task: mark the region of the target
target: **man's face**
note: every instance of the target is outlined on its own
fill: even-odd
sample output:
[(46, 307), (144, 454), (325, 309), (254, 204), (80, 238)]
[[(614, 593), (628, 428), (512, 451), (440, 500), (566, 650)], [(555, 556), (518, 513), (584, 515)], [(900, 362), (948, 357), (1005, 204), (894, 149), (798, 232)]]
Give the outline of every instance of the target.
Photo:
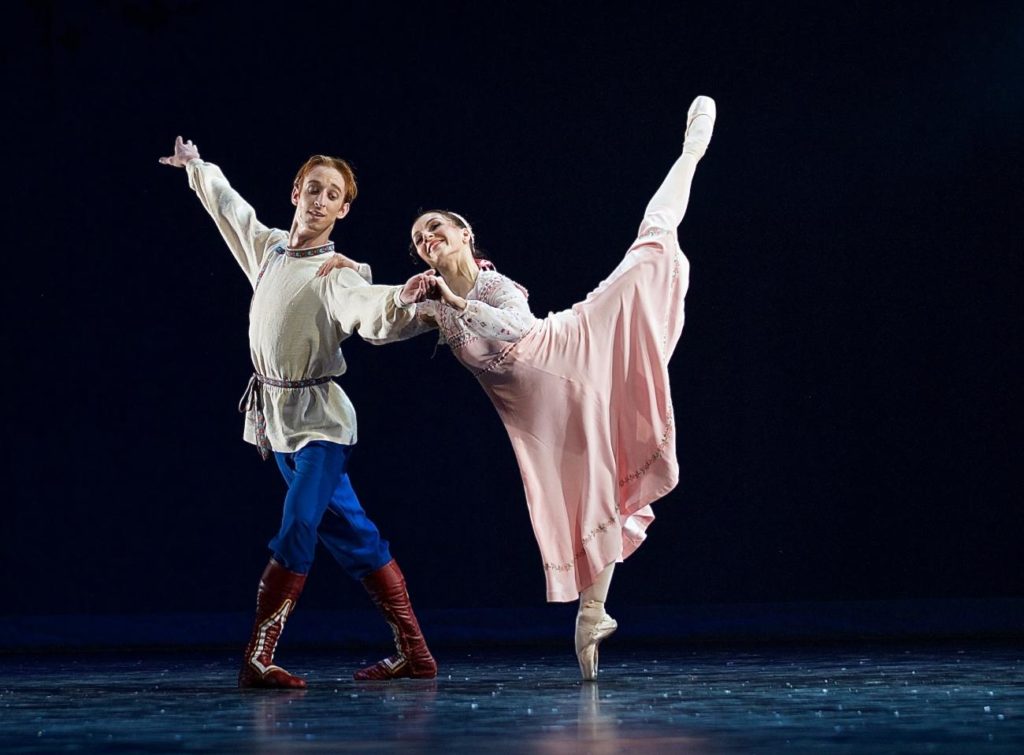
[(344, 201), (346, 189), (344, 177), (338, 170), (328, 166), (318, 165), (309, 170), (303, 178), (301, 186), (293, 187), (292, 202), (296, 207), (296, 221), (302, 227), (316, 234), (330, 229), (336, 221), (342, 218), (348, 213), (350, 205)]

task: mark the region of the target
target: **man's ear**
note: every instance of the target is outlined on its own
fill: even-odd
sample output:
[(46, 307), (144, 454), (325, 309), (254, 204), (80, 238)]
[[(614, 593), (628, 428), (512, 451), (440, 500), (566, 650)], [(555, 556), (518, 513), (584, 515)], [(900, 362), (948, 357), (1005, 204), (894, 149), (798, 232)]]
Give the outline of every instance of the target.
[(350, 209), (350, 203), (346, 202), (343, 205), (336, 216), (336, 220), (339, 220), (345, 217), (348, 213)]
[(293, 189), (291, 195), (291, 202), (293, 206), (297, 206), (300, 192), (300, 188), (297, 184), (293, 185)]

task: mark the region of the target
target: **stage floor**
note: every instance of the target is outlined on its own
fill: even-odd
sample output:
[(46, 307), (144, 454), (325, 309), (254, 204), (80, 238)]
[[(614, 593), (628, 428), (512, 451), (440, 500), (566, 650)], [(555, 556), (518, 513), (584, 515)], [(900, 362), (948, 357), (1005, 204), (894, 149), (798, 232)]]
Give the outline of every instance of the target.
[(497, 648), (443, 649), (436, 653), (442, 669), (437, 680), (363, 684), (351, 681), (351, 671), (374, 658), (343, 653), (280, 650), (277, 661), (306, 677), (310, 688), (304, 692), (238, 691), (233, 687), (238, 660), (232, 652), (13, 656), (0, 656), (0, 751), (7, 753), (78, 751), (129, 752), (405, 752), (650, 753), (787, 752), (926, 753), (1024, 752), (1024, 646), (886, 646), (794, 648), (627, 648), (610, 640), (603, 648), (600, 681), (581, 684), (571, 648), (504, 651)]

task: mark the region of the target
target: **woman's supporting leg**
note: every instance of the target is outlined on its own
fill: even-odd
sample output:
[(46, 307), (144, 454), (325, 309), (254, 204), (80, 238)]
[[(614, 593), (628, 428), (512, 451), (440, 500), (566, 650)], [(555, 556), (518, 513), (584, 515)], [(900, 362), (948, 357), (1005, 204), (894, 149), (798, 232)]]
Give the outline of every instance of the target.
[(615, 565), (614, 561), (605, 567), (599, 574), (592, 585), (584, 589), (580, 595), (580, 603), (576, 621), (575, 647), (583, 681), (596, 681), (598, 670), (598, 645), (617, 629), (617, 622), (605, 612), (605, 605)]
[(580, 597), (581, 605), (586, 602), (591, 601), (596, 601), (602, 604), (606, 602), (614, 569), (616, 564), (614, 562), (607, 565), (598, 575), (592, 585), (586, 588), (581, 592)]

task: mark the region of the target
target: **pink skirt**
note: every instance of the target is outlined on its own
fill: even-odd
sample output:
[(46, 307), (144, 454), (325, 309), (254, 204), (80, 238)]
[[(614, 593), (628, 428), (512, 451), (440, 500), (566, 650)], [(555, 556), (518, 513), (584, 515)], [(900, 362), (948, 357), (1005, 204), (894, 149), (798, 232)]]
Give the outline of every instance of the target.
[(580, 304), (545, 318), (500, 357), (500, 363), (477, 376), (498, 411), (510, 437), (520, 467), (532, 524), (546, 575), (548, 601), (574, 601), (607, 565), (624, 560), (643, 542), (654, 515), (649, 505), (671, 491), (679, 481), (672, 403), (667, 365), (682, 331), (689, 266), (673, 231), (639, 238), (612, 274)]

